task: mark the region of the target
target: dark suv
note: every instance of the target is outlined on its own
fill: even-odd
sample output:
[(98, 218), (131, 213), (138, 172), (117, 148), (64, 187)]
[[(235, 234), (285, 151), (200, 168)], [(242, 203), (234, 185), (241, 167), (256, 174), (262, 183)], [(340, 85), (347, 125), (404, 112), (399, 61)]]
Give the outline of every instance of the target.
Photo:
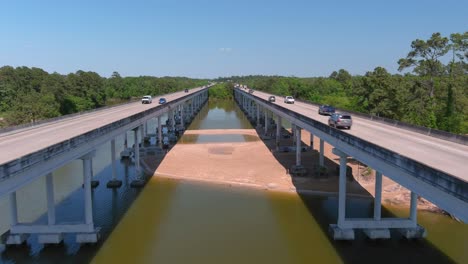
[(335, 108), (329, 105), (322, 105), (320, 106), (319, 107), (318, 114), (323, 115), (333, 115), (331, 114), (335, 113)]

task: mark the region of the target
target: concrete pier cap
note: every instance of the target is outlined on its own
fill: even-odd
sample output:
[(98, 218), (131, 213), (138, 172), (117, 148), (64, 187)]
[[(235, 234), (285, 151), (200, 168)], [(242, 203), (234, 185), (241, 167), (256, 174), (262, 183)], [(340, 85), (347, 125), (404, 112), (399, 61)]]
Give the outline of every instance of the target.
[(338, 156), (345, 158), (347, 158), (349, 155), (342, 151), (336, 148), (333, 148), (332, 151), (332, 153)]
[(355, 238), (355, 234), (354, 229), (350, 228), (341, 228), (337, 226), (339, 225), (334, 224), (330, 224), (329, 227), (329, 232), (333, 239), (336, 240), (354, 240)]
[(98, 228), (95, 228), (94, 232), (86, 233), (77, 233), (76, 236), (76, 242), (79, 243), (97, 243), (100, 237), (100, 232), (101, 228), (97, 227)]
[(56, 233), (54, 234), (42, 234), (38, 235), (38, 242), (41, 244), (60, 244), (63, 240), (63, 234), (61, 233)]

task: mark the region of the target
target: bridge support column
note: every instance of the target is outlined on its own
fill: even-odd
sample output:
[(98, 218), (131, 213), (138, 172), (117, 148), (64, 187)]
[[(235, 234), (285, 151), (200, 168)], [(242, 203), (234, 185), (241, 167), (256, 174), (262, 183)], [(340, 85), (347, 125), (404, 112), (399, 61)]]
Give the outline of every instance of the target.
[(171, 120), (172, 130), (174, 133), (175, 129), (175, 114), (176, 114), (174, 110), (172, 110), (171, 113)]
[(340, 157), (339, 193), (338, 210), (338, 219), (337, 224), (331, 224), (329, 230), (332, 236), (336, 240), (354, 240), (354, 229), (362, 229), (365, 234), (371, 239), (389, 239), (391, 235), (389, 229), (396, 229), (405, 237), (409, 239), (414, 238), (422, 238), (426, 236), (426, 232), (424, 228), (418, 225), (416, 221), (416, 205), (417, 195), (412, 192), (412, 202), (410, 216), (409, 218), (381, 218), (381, 203), (382, 181), (382, 174), (376, 171), (376, 178), (374, 210), (374, 214), (372, 218), (350, 218), (346, 219), (345, 215), (346, 207), (346, 177), (347, 167), (346, 163), (347, 159), (346, 154), (336, 148), (332, 150), (334, 154)]
[(117, 180), (117, 167), (115, 153), (115, 139), (112, 139), (111, 142), (111, 157), (112, 175), (112, 179), (106, 184), (107, 188), (120, 188), (122, 184), (122, 182), (121, 180)]
[(292, 142), (294, 146), (296, 143), (296, 138), (295, 134), (296, 126), (294, 123), (291, 123), (291, 130)]
[(320, 148), (319, 152), (320, 150), (319, 157), (319, 163), (320, 167), (323, 167), (324, 165), (324, 140), (322, 139), (320, 139)]
[[(47, 196), (48, 218), (48, 226), (54, 226), (55, 224), (55, 202), (54, 197), (53, 178), (52, 173), (50, 173), (46, 175), (46, 190)], [(62, 242), (63, 238), (63, 234), (61, 233), (51, 233), (47, 234), (39, 234), (38, 237), (38, 242), (41, 244), (58, 244)]]
[(132, 130), (134, 130), (135, 151), (135, 179), (131, 182), (130, 186), (133, 187), (142, 187), (145, 183), (144, 179), (142, 179), (141, 174), (142, 174), (140, 164), (140, 149), (138, 139), (138, 130), (142, 130), (141, 126), (138, 127)]
[(314, 136), (311, 132), (310, 134), (310, 149), (313, 150), (314, 148)]
[(302, 151), (301, 142), (301, 128), (297, 126), (296, 127), (296, 162), (296, 166), (301, 166), (301, 149)]
[[(11, 228), (12, 228), (17, 225), (18, 225), (18, 216), (17, 205), (16, 190), (15, 192), (11, 192), (9, 196), (10, 206), (10, 224)], [(28, 235), (23, 233), (19, 234), (11, 233), (11, 230), (10, 233), (7, 238), (6, 240), (6, 244), (9, 245), (19, 245), (24, 243), (28, 237)]]
[(190, 105), (191, 116), (194, 117), (195, 113), (195, 110), (194, 99), (192, 99)]
[(382, 187), (382, 173), (377, 171), (376, 170), (375, 183), (375, 189), (374, 208), (374, 220), (380, 220), (381, 218), (381, 207)]
[(282, 120), (281, 116), (278, 115), (277, 118), (276, 136), (276, 151), (279, 151), (279, 147), (281, 136)]
[(411, 221), (412, 227), (410, 228), (399, 228), (398, 230), (403, 236), (404, 237), (408, 239), (419, 238), (423, 238), (427, 236), (427, 232), (426, 232), (425, 228), (417, 224), (417, 202), (418, 196), (415, 192), (411, 191), (410, 212), (409, 220)]
[(268, 113), (266, 107), (264, 110), (264, 123), (265, 121), (264, 133), (266, 136), (268, 129)]
[(181, 107), (180, 117), (181, 121), (181, 128), (184, 129), (185, 129), (185, 125), (184, 114), (184, 104), (182, 104)]
[(158, 121), (158, 142), (160, 143), (158, 143), (160, 148), (162, 149), (162, 129), (161, 116), (159, 116), (157, 117)]
[(257, 120), (256, 123), (257, 128), (260, 127), (260, 106), (257, 102), (256, 117)]
[(91, 184), (93, 171), (92, 170), (92, 159), (95, 155), (95, 150), (81, 157), (83, 164), (83, 175), (84, 197), (84, 223), (89, 232), (83, 233), (78, 233), (76, 239), (77, 243), (94, 243), (98, 241), (99, 235), (99, 230), (94, 228), (93, 218), (92, 199), (92, 191)]
[(334, 154), (339, 156), (340, 160), (339, 185), (338, 208), (338, 217), (337, 224), (330, 224), (329, 230), (332, 236), (336, 240), (354, 240), (354, 229), (345, 227), (345, 222), (346, 216), (345, 218), (346, 208), (346, 180), (347, 158), (347, 154), (335, 148), (333, 150)]

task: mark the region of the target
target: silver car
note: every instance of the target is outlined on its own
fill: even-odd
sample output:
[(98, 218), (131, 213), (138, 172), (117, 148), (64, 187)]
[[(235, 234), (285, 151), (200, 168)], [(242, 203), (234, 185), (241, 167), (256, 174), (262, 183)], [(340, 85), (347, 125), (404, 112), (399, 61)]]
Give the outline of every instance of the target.
[(295, 100), (294, 97), (290, 96), (286, 96), (284, 100), (284, 103), (290, 104), (294, 104)]
[(352, 123), (352, 118), (350, 114), (342, 113), (334, 113), (329, 117), (328, 121), (328, 125), (336, 128), (340, 128), (339, 127), (351, 129)]

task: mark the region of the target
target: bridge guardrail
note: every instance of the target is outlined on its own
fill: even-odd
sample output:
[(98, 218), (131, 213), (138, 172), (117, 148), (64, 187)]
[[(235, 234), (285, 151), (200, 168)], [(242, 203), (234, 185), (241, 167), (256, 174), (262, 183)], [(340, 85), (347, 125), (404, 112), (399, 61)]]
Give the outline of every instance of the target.
[(112, 105), (97, 108), (84, 111), (66, 115), (56, 117), (47, 119), (44, 119), (36, 122), (23, 124), (9, 127), (0, 128), (0, 134), (11, 132), (22, 129), (32, 127), (34, 127), (61, 120), (71, 118), (98, 111), (112, 108), (124, 105), (130, 103), (135, 102), (140, 100), (138, 99), (132, 99), (134, 100), (129, 100), (128, 102)]

